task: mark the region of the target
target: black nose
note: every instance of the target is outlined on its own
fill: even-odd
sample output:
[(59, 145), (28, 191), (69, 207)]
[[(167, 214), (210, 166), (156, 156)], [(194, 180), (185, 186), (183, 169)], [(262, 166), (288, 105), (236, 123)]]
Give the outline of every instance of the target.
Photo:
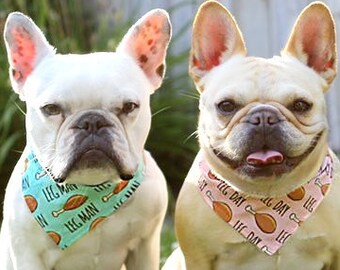
[(127, 181), (127, 180), (131, 180), (134, 176), (131, 174), (121, 174), (120, 177), (121, 179)]
[(280, 122), (281, 121), (280, 116), (279, 118), (280, 113), (279, 111), (273, 108), (269, 107), (265, 106), (267, 107), (260, 108), (251, 112), (247, 118), (247, 122), (251, 124), (256, 126), (265, 125), (272, 126)]
[(53, 180), (58, 184), (60, 184), (64, 182), (66, 180), (62, 178), (54, 178)]
[(97, 113), (87, 113), (83, 115), (78, 120), (75, 125), (75, 128), (81, 129), (90, 132), (88, 133), (93, 133), (97, 132), (100, 128), (112, 126), (112, 124), (103, 116)]

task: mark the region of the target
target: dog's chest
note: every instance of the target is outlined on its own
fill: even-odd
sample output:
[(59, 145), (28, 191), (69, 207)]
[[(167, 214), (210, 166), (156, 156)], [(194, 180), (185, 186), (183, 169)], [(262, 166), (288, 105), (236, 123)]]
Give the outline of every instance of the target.
[(323, 269), (331, 264), (332, 259), (332, 255), (329, 248), (327, 248), (328, 244), (326, 239), (319, 237), (321, 238), (307, 239), (309, 240), (296, 241), (285, 247), (276, 255), (272, 256), (268, 256), (249, 243), (227, 243), (220, 249), (220, 253), (216, 258), (214, 265), (214, 270), (233, 269), (247, 270), (252, 269), (271, 270), (275, 269), (279, 270), (292, 269), (299, 269), (303, 264), (303, 269), (318, 270)]
[[(80, 269), (119, 269), (130, 249), (134, 249), (138, 244), (140, 240), (140, 235), (145, 234), (145, 228), (141, 219), (128, 217), (128, 213), (119, 213), (112, 216), (100, 226), (90, 233), (81, 239), (74, 245), (64, 251), (57, 249), (50, 250), (45, 253), (45, 259), (50, 265), (54, 265), (53, 269), (57, 270), (78, 269), (77, 266)], [(115, 253), (115, 257), (111, 255)]]
[(58, 247), (47, 250), (44, 254), (44, 261), (55, 270), (96, 269), (120, 269), (120, 265), (122, 265), (129, 251), (138, 247), (142, 237), (148, 234), (149, 229), (146, 224), (152, 228), (156, 225), (145, 222), (145, 216), (141, 216), (144, 211), (148, 215), (144, 208), (148, 207), (136, 202), (140, 198), (133, 198), (116, 213), (110, 217), (94, 230), (89, 233), (73, 245), (62, 252)]
[[(129, 252), (138, 249), (143, 240), (155, 231), (158, 223), (163, 214), (163, 209), (165, 210), (166, 201), (162, 199), (163, 188), (161, 188), (165, 183), (161, 181), (154, 181), (157, 179), (146, 177), (144, 181), (133, 196), (116, 212), (92, 231), (66, 250), (62, 251), (56, 246), (44, 252), (44, 260), (53, 270), (74, 270), (78, 269), (85, 270), (90, 270), (97, 269), (106, 270), (119, 269), (126, 259)], [(151, 186), (158, 189), (159, 192), (152, 192)]]
[[(216, 254), (214, 264), (216, 270), (228, 269), (259, 269), (264, 270), (283, 269), (299, 269), (303, 264), (303, 269), (328, 269), (332, 263), (335, 254), (334, 250), (340, 247), (334, 230), (337, 226), (337, 220), (339, 217), (340, 205), (334, 200), (339, 190), (339, 186), (337, 182), (326, 201), (322, 204), (317, 212), (307, 221), (300, 228), (282, 247), (277, 254), (270, 256), (266, 254), (250, 243), (245, 241), (232, 227), (219, 221), (219, 217), (211, 217), (215, 227), (214, 232), (209, 233), (208, 240), (212, 249), (210, 251)], [(254, 262), (262, 267), (257, 268)], [(256, 242), (259, 239), (251, 239)]]
[[(210, 208), (206, 204), (197, 190), (197, 184), (195, 184), (200, 174), (199, 170), (194, 167), (184, 185), (184, 190), (179, 199), (181, 205), (177, 208), (182, 211), (177, 216), (177, 223), (184, 226), (189, 223), (193, 224), (188, 231), (183, 227), (189, 237), (183, 240), (193, 242), (190, 252), (197, 254), (203, 254), (208, 253), (210, 257), (214, 258), (212, 262), (215, 270), (230, 269), (300, 269), (303, 265), (303, 269), (328, 269), (331, 265), (335, 255), (337, 256), (340, 245), (339, 238), (336, 234), (339, 219), (340, 207), (338, 196), (340, 192), (340, 184), (338, 174), (335, 174), (334, 181), (325, 199), (320, 205), (316, 212), (307, 220), (302, 225), (286, 242), (284, 236), (276, 240), (285, 242), (282, 247), (278, 250), (278, 253), (271, 256), (266, 254), (257, 248), (252, 242), (261, 241), (254, 236), (249, 242), (235, 229), (243, 229), (241, 225), (234, 228), (228, 224)], [(338, 162), (336, 159), (335, 172), (339, 170)], [(206, 243), (204, 246), (200, 243)]]

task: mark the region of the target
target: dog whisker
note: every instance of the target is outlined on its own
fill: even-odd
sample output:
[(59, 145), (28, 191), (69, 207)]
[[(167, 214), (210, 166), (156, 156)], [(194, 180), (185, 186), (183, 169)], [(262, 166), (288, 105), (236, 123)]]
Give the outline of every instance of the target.
[(182, 93), (179, 95), (193, 99), (198, 100), (200, 99), (200, 96), (198, 95), (190, 94)]
[(154, 113), (152, 114), (152, 118), (153, 117), (171, 108), (172, 107), (169, 106), (165, 107), (161, 109), (160, 109)]
[(197, 130), (195, 131), (188, 136), (184, 141), (184, 143), (188, 143), (186, 142), (193, 137), (194, 135), (196, 139), (198, 136), (198, 131)]

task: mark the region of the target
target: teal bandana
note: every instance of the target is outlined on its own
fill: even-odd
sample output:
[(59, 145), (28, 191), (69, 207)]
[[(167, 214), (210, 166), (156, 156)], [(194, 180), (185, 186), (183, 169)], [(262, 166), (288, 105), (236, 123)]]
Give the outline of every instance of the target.
[(120, 206), (130, 198), (139, 186), (143, 178), (143, 165), (140, 164), (137, 172), (133, 179), (126, 181), (120, 180), (116, 182), (108, 181), (98, 185), (92, 186), (73, 184), (58, 184), (50, 177), (48, 173), (40, 164), (35, 155), (31, 152), (26, 159), (26, 170), (22, 176), (22, 191), (27, 205), (37, 222), (61, 249), (67, 248), (93, 229), (100, 223), (120, 208)]

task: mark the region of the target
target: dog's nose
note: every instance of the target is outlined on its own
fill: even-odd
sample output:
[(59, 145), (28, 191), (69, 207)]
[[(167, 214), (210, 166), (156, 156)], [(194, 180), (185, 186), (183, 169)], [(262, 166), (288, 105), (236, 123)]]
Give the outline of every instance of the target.
[(281, 121), (280, 116), (280, 112), (275, 108), (271, 106), (262, 106), (258, 108), (249, 112), (248, 116), (246, 120), (249, 123), (253, 125), (258, 126), (263, 125), (272, 126), (280, 122)]
[(121, 174), (120, 177), (121, 179), (126, 181), (130, 180), (135, 176), (132, 174)]
[(112, 124), (103, 116), (99, 114), (89, 113), (81, 116), (79, 120), (76, 122), (75, 127), (76, 128), (87, 131), (90, 133), (94, 133), (98, 131), (99, 129), (112, 126)]

